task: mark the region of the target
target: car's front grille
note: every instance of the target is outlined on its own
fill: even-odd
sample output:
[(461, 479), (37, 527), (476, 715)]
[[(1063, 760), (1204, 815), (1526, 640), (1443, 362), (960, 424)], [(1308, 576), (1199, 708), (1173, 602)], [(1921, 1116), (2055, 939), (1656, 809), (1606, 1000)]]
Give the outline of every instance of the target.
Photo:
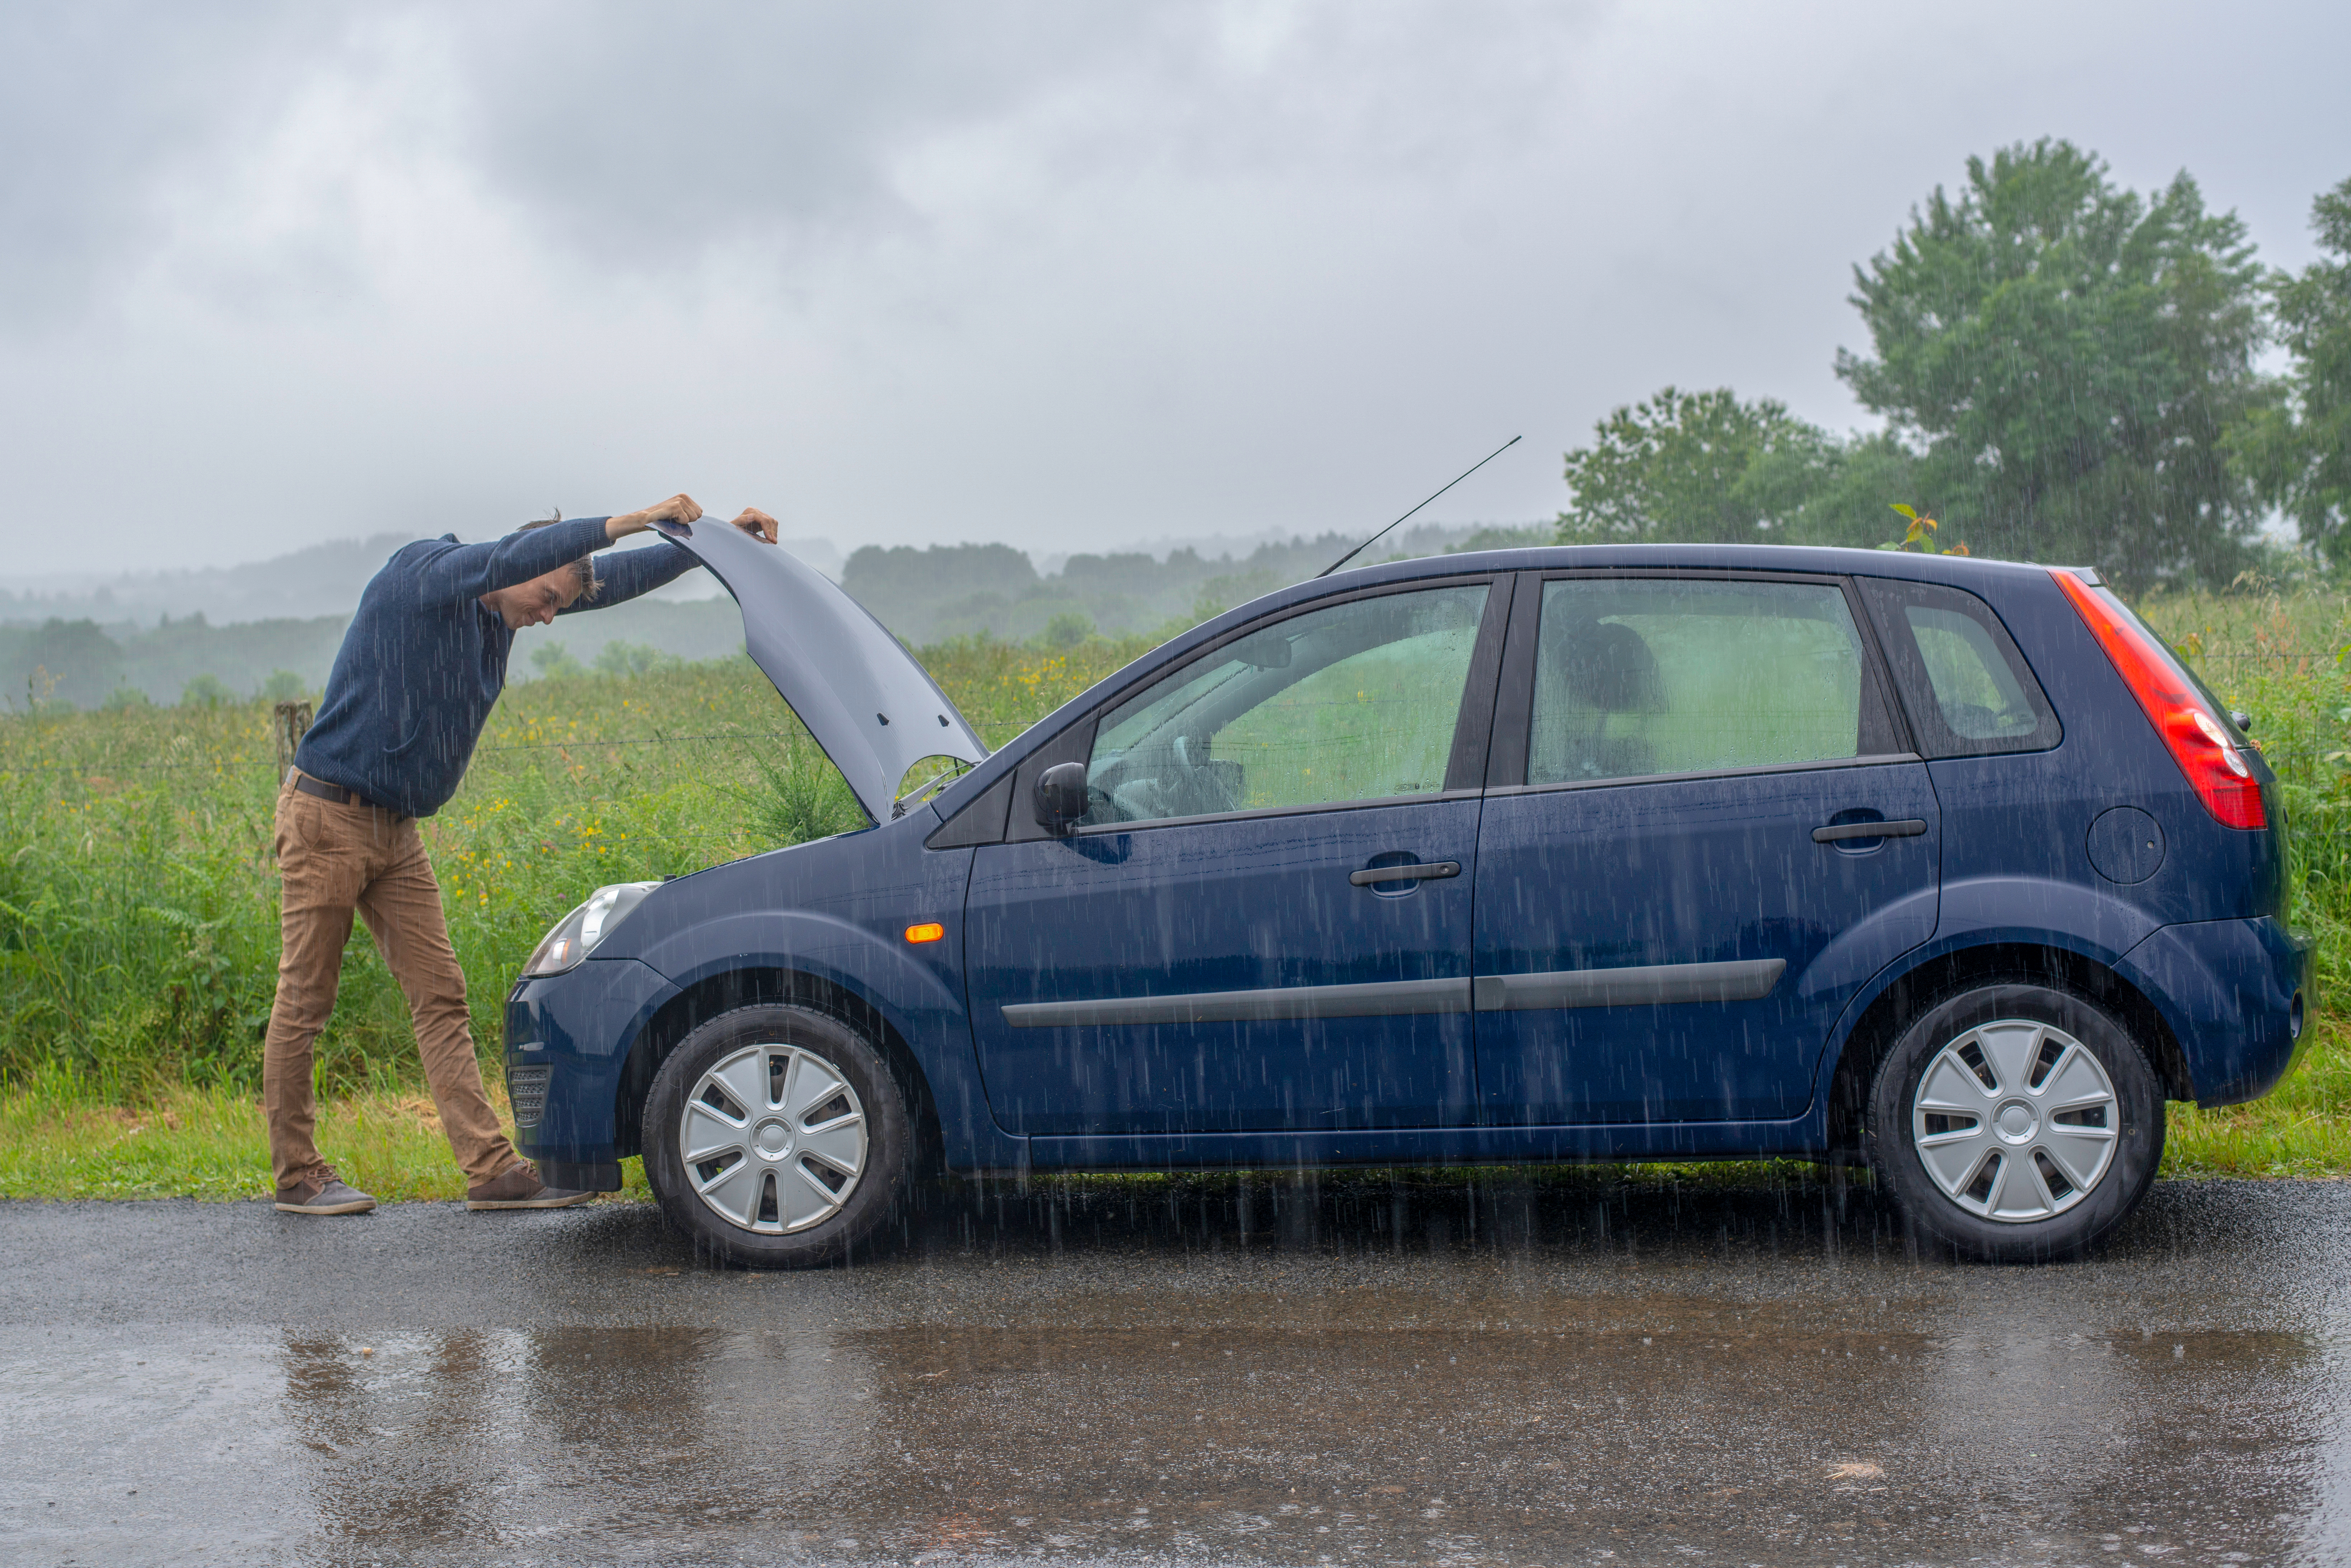
[(551, 1069), (547, 1065), (534, 1064), (510, 1067), (507, 1071), (508, 1089), (515, 1122), (518, 1128), (535, 1126), (542, 1115)]

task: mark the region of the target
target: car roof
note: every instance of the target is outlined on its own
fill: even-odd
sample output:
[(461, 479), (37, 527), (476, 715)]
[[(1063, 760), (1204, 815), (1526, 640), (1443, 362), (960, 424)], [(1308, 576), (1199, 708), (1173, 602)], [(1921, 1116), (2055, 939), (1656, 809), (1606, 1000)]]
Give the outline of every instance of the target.
[(1875, 576), (1945, 583), (1980, 592), (2003, 582), (2047, 581), (2048, 568), (2035, 564), (1971, 557), (1829, 547), (1712, 544), (1627, 544), (1538, 547), (1410, 558), (1332, 573), (1279, 589), (1191, 628), (1039, 719), (934, 800), (940, 812), (951, 815), (1019, 764), (1040, 730), (1056, 731), (1079, 712), (1106, 699), (1104, 685), (1133, 684), (1121, 678), (1142, 664), (1163, 669), (1248, 622), (1331, 593), (1427, 579), (1503, 571), (1582, 570), (1685, 570)]
[(1876, 576), (1964, 585), (2045, 577), (2047, 568), (2032, 563), (1944, 554), (1829, 547), (1742, 544), (1625, 544), (1535, 547), (1417, 558), (1353, 570), (1313, 580), (1333, 585), (1350, 580), (1368, 583), (1458, 571), (1622, 569), (1703, 570)]

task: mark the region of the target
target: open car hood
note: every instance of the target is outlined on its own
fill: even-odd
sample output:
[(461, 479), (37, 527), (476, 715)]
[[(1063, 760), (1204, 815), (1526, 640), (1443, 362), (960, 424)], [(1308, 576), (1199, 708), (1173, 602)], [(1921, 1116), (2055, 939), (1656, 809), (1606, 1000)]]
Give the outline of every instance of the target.
[(706, 517), (693, 524), (655, 523), (654, 529), (700, 559), (733, 594), (743, 612), (747, 652), (841, 773), (862, 808), (877, 823), (891, 820), (900, 781), (917, 761), (941, 755), (976, 765), (989, 752), (935, 681), (899, 641), (840, 587), (780, 548), (763, 542), (718, 517)]

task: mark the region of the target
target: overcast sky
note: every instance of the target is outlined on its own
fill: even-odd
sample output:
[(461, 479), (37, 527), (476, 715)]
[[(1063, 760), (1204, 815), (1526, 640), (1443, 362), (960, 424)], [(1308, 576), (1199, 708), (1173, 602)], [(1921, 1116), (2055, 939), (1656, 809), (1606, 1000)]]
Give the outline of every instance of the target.
[(755, 504), (839, 545), (999, 539), (1055, 555), (1167, 535), (1375, 527), (1513, 433), (1528, 439), (1427, 514), (1440, 519), (1537, 519), (1563, 504), (1559, 459), (1610, 408), (1670, 382), (1773, 395), (1839, 429), (1862, 420), (1829, 368), (1838, 345), (1862, 348), (1849, 268), (1887, 245), (1912, 204), (1995, 146), (2052, 133), (2099, 151), (2134, 188), (2189, 170), (2280, 265), (2308, 260), (2310, 198), (2351, 172), (2351, 6), (2332, 3), (1847, 5), (1206, 3), (319, 4), (0, 4), (0, 465), (11, 514), (5, 580), (37, 572), (227, 564), (388, 528), (490, 537), (533, 515), (626, 510), (684, 486), (714, 510)]

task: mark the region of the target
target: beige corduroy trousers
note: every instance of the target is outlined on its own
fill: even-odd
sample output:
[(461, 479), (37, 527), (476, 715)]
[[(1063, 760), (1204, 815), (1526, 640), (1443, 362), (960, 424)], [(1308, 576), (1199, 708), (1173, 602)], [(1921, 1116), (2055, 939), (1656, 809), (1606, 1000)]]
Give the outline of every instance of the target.
[(519, 1161), (489, 1103), (475, 1056), (464, 976), (449, 939), (440, 891), (414, 820), (361, 804), (340, 804), (299, 791), (290, 772), (275, 808), (276, 851), (283, 879), (281, 962), (265, 1046), (264, 1096), (276, 1180), (280, 1193), (316, 1175), (325, 1163), (314, 1143), (313, 1045), (335, 1005), (342, 956), (356, 914), (366, 925), (407, 1000), (424, 1073), (457, 1163), (474, 1186), (493, 1179)]

